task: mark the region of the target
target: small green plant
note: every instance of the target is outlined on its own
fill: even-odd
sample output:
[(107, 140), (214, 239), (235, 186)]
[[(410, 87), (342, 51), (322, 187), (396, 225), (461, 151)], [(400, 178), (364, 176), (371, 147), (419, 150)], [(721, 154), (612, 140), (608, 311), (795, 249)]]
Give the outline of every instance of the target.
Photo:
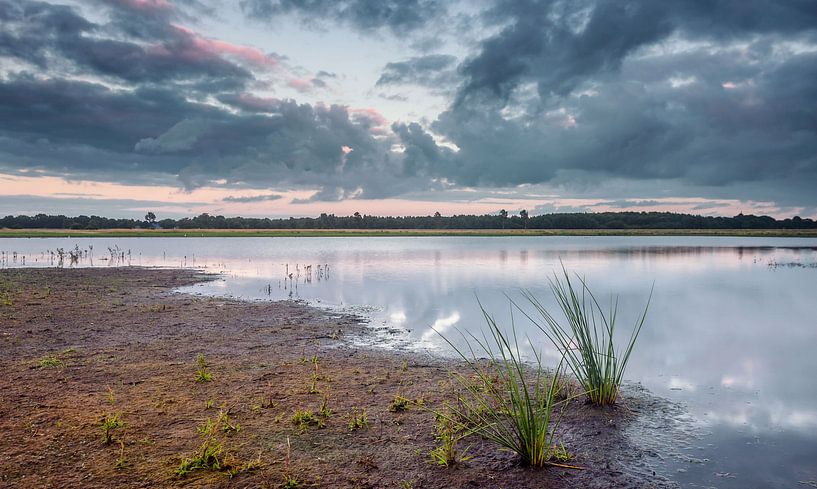
[(218, 414), (215, 418), (208, 418), (203, 425), (199, 426), (197, 429), (200, 434), (204, 436), (208, 436), (214, 430), (220, 429), (223, 433), (239, 432), (241, 428), (239, 424), (230, 418), (228, 411), (220, 410)]
[(284, 474), (284, 481), (282, 485), (282, 489), (296, 489), (300, 488), (300, 483), (298, 479), (290, 475)]
[(118, 470), (122, 470), (127, 468), (127, 461), (124, 454), (124, 447), (125, 447), (124, 443), (121, 439), (119, 442), (120, 448), (119, 456), (118, 457), (114, 464), (114, 468)]
[(368, 427), (368, 418), (365, 409), (359, 409), (355, 406), (350, 414), (349, 431), (355, 431), (363, 428)]
[[(488, 333), (484, 332), (481, 340), (472, 334), (461, 334), (466, 344), (466, 348), (459, 348), (445, 336), (441, 335), (466, 363), (473, 375), (467, 376), (455, 371), (451, 371), (451, 376), (462, 389), (463, 403), (450, 407), (450, 413), (439, 413), (453, 423), (459, 422), (468, 427), (470, 432), (481, 436), (518, 455), (521, 465), (539, 467), (553, 463), (555, 442), (559, 421), (567, 401), (556, 401), (556, 388), (561, 370), (561, 363), (547, 383), (541, 361), (541, 353), (534, 349), (534, 362), (530, 368), (523, 360), (512, 316), (510, 333), (506, 333), (479, 304), (488, 327)], [(478, 358), (478, 354), (488, 358), (487, 365)], [(473, 377), (479, 380), (480, 386), (475, 389)]]
[(455, 421), (451, 415), (446, 415), (439, 413), (435, 413), (436, 422), (435, 431), (435, 438), (439, 445), (430, 451), (430, 455), (433, 461), (438, 465), (446, 467), (469, 460), (471, 457), (467, 455), (468, 447), (460, 452), (458, 445), (460, 440), (468, 434), (463, 425)]
[(206, 400), (204, 409), (207, 410), (212, 409), (214, 406), (214, 402), (211, 398), (210, 400)]
[(0, 298), (0, 304), (4, 306), (10, 307), (13, 306), (13, 302), (9, 293), (9, 292), (5, 291)]
[(201, 353), (197, 355), (196, 363), (197, 361), (197, 372), (196, 381), (200, 383), (204, 383), (209, 382), (213, 380), (212, 374), (208, 373), (208, 365), (204, 355)]
[(324, 394), (319, 411), (319, 415), (324, 418), (328, 418), (332, 415), (332, 411), (328, 404), (328, 396)]
[(224, 451), (223, 444), (211, 438), (207, 438), (199, 447), (192, 457), (183, 459), (179, 466), (176, 470), (176, 474), (180, 477), (186, 477), (191, 471), (202, 469), (218, 471), (224, 469)]
[(54, 355), (48, 355), (38, 360), (39, 367), (43, 369), (48, 368), (63, 368), (65, 365), (63, 361), (58, 357)]
[(408, 410), (412, 401), (409, 399), (397, 393), (393, 399), (388, 409), (391, 412), (400, 412)]
[(614, 404), (617, 399), (624, 372), (636, 340), (645, 321), (652, 295), (652, 289), (643, 311), (637, 318), (627, 343), (622, 350), (616, 348), (614, 338), (618, 308), (618, 299), (612, 299), (607, 313), (589, 289), (585, 280), (577, 275), (578, 285), (572, 281), (570, 275), (563, 265), (561, 278), (555, 274), (550, 280), (550, 288), (563, 314), (566, 324), (554, 317), (541, 302), (529, 292), (523, 292), (524, 296), (537, 312), (539, 317), (534, 317), (516, 306), (527, 317), (545, 334), (560, 352), (574, 375), (592, 403), (599, 406)]
[(324, 422), (319, 416), (315, 415), (313, 411), (309, 410), (296, 410), (291, 419), (292, 423), (299, 427), (302, 432), (313, 426), (319, 428), (324, 427)]
[(103, 417), (100, 426), (103, 436), (102, 440), (105, 445), (110, 444), (113, 440), (114, 431), (125, 426), (119, 414), (108, 414)]
[(243, 464), (234, 457), (226, 448), (225, 433), (237, 431), (241, 428), (232, 423), (227, 412), (223, 410), (214, 418), (208, 418), (203, 425), (199, 426), (197, 430), (202, 438), (201, 444), (191, 457), (183, 458), (175, 473), (180, 477), (184, 477), (194, 470), (202, 470), (223, 471), (232, 477), (244, 471), (258, 467), (259, 461), (253, 461)]
[(106, 393), (107, 400), (110, 404), (114, 404), (115, 402), (115, 395), (113, 390), (110, 386), (106, 386), (107, 390), (107, 395)]
[(298, 479), (293, 476), (291, 472), (291, 449), (290, 440), (287, 436), (287, 447), (284, 468), (284, 479), (281, 487), (284, 489), (297, 489), (300, 487), (300, 483)]

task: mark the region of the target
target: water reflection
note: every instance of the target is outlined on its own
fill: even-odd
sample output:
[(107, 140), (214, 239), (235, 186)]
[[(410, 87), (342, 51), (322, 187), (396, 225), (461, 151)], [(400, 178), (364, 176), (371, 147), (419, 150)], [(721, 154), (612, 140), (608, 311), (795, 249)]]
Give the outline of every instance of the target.
[[(509, 311), (506, 294), (519, 299), (519, 289), (528, 289), (552, 307), (546, 280), (563, 262), (568, 269), (581, 273), (602, 297), (614, 290), (619, 296), (622, 326), (634, 323), (654, 281), (655, 291), (648, 318), (626, 376), (658, 394), (684, 403), (706, 436), (681, 456), (667, 459), (667, 470), (680, 481), (717, 487), (786, 486), (817, 479), (817, 386), (812, 377), (817, 368), (817, 329), (815, 293), (817, 289), (817, 239), (607, 237), (531, 238), (302, 238), (74, 239), (0, 240), (0, 266), (109, 266), (116, 265), (189, 266), (222, 273), (225, 280), (193, 287), (195, 292), (258, 299), (301, 298), (328, 306), (369, 312), (375, 324), (402, 328), (406, 333), (388, 342), (450, 353), (432, 327), (457, 341), (456, 329), (479, 332), (484, 322), (476, 302), (476, 296), (499, 323), (508, 323)], [(521, 334), (529, 334), (546, 358), (558, 357), (532, 325), (516, 315), (516, 324)], [(51, 260), (57, 249), (80, 251), (78, 259)], [(118, 250), (119, 261), (112, 261), (109, 249)]]

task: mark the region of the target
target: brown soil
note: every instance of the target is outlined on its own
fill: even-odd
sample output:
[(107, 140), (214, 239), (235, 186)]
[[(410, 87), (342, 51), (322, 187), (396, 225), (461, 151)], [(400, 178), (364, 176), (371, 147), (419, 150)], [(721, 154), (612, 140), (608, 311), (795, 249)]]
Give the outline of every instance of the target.
[[(353, 335), (371, 334), (355, 318), (334, 316), (295, 302), (250, 303), (172, 293), (172, 288), (209, 279), (206, 275), (181, 270), (122, 268), (118, 269), (54, 269), (0, 270), (0, 487), (281, 487), (286, 472), (301, 482), (299, 487), (439, 488), (444, 487), (535, 488), (544, 487), (651, 487), (667, 485), (651, 472), (644, 453), (630, 444), (621, 431), (640, 410), (637, 399), (623, 399), (615, 409), (596, 409), (578, 402), (571, 403), (561, 424), (561, 438), (582, 470), (555, 468), (533, 469), (520, 467), (514, 456), (475, 436), (461, 442), (474, 458), (451, 468), (434, 466), (428, 454), (435, 445), (433, 409), (451, 396), (447, 372), (455, 364), (417, 355), (356, 348), (346, 340)], [(224, 405), (241, 430), (221, 436), (235, 463), (259, 460), (258, 466), (230, 478), (224, 473), (199, 469), (182, 478), (174, 474), (182, 458), (191, 455), (202, 442), (196, 429)], [(290, 421), (296, 409), (319, 410), (324, 394), (333, 413), (322, 428), (301, 430)], [(104, 415), (119, 412), (126, 426), (114, 432), (115, 443), (103, 445), (100, 423)], [(349, 414), (355, 406), (367, 411), (369, 427), (350, 432)], [(213, 381), (196, 383), (196, 356), (205, 354)], [(424, 403), (395, 414), (388, 409), (396, 394)], [(313, 356), (317, 356), (320, 377), (312, 394)], [(42, 368), (40, 360), (51, 354), (63, 364)], [(125, 467), (115, 467), (122, 453)]]

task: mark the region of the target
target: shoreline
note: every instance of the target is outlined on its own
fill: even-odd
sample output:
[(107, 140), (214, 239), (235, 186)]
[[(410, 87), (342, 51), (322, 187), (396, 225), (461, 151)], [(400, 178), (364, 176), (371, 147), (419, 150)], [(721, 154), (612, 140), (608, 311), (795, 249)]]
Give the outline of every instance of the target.
[(69, 230), (65, 229), (9, 229), (1, 228), (0, 238), (106, 238), (152, 237), (313, 237), (497, 237), (599, 236), (681, 237), (690, 236), (713, 237), (763, 237), (786, 238), (817, 238), (817, 229), (526, 229), (459, 229), (455, 230), (437, 229), (299, 229), (158, 229), (154, 230), (138, 229)]
[[(286, 473), (295, 475), (304, 487), (674, 487), (672, 483), (654, 475), (657, 454), (634, 445), (624, 433), (628, 426), (659, 402), (648, 397), (627, 396), (613, 409), (596, 409), (574, 400), (562, 418), (560, 438), (584, 470), (520, 468), (513, 456), (472, 435), (460, 443), (473, 458), (450, 469), (435, 466), (427, 453), (435, 446), (433, 411), (452, 398), (447, 372), (462, 366), (453, 361), (426, 354), (354, 346), (349, 340), (356, 335), (375, 334), (355, 317), (335, 315), (295, 301), (252, 302), (175, 293), (176, 288), (215, 278), (195, 270), (146, 268), (78, 269), (35, 268), (0, 270), (0, 287), (8, 299), (0, 307), (1, 363), (6, 373), (0, 380), (0, 426), (6, 434), (0, 440), (0, 483), (23, 487), (154, 487), (280, 487)], [(226, 447), (238, 461), (257, 461), (257, 466), (229, 478), (222, 473), (198, 469), (181, 479), (174, 472), (181, 459), (191, 454), (201, 442), (196, 428), (217, 415), (221, 405), (241, 429), (224, 436)], [(298, 409), (318, 410), (325, 396), (333, 413), (324, 420), (325, 427), (301, 430), (290, 421)], [(100, 419), (116, 412), (125, 423), (114, 435), (122, 444), (101, 444)], [(348, 419), (355, 408), (367, 410), (368, 428), (350, 431)], [(205, 355), (212, 382), (196, 383), (196, 355)], [(389, 406), (397, 394), (411, 400), (408, 410), (390, 413)], [(315, 381), (313, 358), (321, 366)], [(43, 367), (43, 359), (53, 359), (54, 366)]]

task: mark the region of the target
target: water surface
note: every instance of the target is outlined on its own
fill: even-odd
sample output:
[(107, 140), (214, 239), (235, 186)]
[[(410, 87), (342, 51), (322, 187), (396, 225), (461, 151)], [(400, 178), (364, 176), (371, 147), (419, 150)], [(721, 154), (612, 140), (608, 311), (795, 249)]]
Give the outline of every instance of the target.
[[(629, 327), (655, 287), (648, 318), (627, 373), (627, 379), (682, 405), (688, 416), (678, 420), (678, 435), (661, 432), (652, 440), (644, 426), (633, 426), (633, 436), (654, 444), (661, 471), (688, 487), (806, 487), (817, 478), (817, 343), (817, 239), (691, 237), (475, 237), (345, 238), (188, 238), (0, 239), (0, 266), (107, 266), (134, 265), (195, 267), (223, 274), (222, 280), (190, 287), (193, 292), (262, 300), (292, 298), (369, 316), (373, 327), (382, 328), (378, 344), (451, 353), (431, 327), (455, 339), (457, 329), (479, 333), (484, 323), (476, 299), (503, 324), (511, 322), (507, 295), (519, 301), (521, 289), (528, 289), (552, 307), (546, 279), (562, 266), (584, 276), (602, 302), (618, 294), (621, 326)], [(532, 347), (541, 348), (548, 362), (554, 365), (558, 358), (541, 333), (518, 313), (514, 315), (518, 332), (530, 335)]]

